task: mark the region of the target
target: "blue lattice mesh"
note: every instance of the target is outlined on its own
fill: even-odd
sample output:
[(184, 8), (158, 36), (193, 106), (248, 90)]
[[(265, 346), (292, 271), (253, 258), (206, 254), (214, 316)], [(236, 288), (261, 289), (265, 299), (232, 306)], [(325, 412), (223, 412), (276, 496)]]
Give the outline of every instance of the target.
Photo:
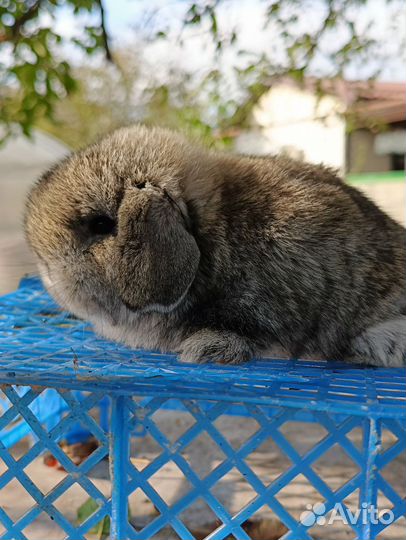
[[(20, 492), (26, 499), (28, 494), (33, 504), (17, 520), (12, 520), (8, 514), (7, 509), (1, 508), (0, 519), (7, 531), (1, 537), (8, 538), (30, 538), (30, 532), (36, 534), (36, 528), (29, 525), (37, 520), (41, 513), (45, 512), (54, 523), (50, 530), (56, 534), (62, 530), (72, 539), (84, 538), (83, 532), (88, 530), (104, 515), (110, 511), (110, 504), (107, 498), (88, 477), (89, 472), (108, 454), (108, 436), (88, 412), (104, 397), (99, 393), (91, 393), (83, 400), (78, 401), (70, 391), (61, 391), (60, 395), (69, 411), (52, 429), (47, 430), (32, 411), (31, 405), (40, 397), (41, 389), (31, 388), (22, 396), (12, 387), (5, 387), (3, 390), (11, 405), (0, 421), (0, 429), (7, 425), (12, 418), (19, 416), (27, 422), (36, 440), (30, 448), (16, 459), (12, 452), (0, 447), (0, 457), (7, 468), (0, 478), (0, 489), (5, 493), (8, 483), (14, 479), (18, 480)], [(82, 463), (78, 467), (58, 444), (79, 420), (96, 438), (99, 444), (97, 449)], [(70, 520), (66, 517), (66, 507), (55, 504), (74, 484), (78, 485), (91, 497), (96, 500), (100, 507), (96, 514), (78, 528), (75, 523), (75, 516), (69, 508)], [(59, 481), (53, 488), (45, 492), (33, 482), (27, 470), (34, 461), (42, 455), (44, 451), (50, 452), (59, 462), (64, 470), (63, 476), (55, 474)], [(43, 466), (39, 468), (42, 474), (53, 474)], [(10, 514), (14, 513), (15, 508), (9, 506)]]
[[(243, 366), (190, 366), (178, 364), (174, 355), (134, 351), (96, 337), (88, 325), (59, 310), (35, 279), (25, 281), (18, 291), (0, 299), (0, 380), (3, 390), (0, 400), (0, 538), (37, 539), (47, 525), (48, 540), (95, 538), (91, 530), (106, 514), (112, 518), (110, 538), (159, 539), (228, 538), (265, 540), (270, 528), (274, 538), (304, 539), (378, 538), (403, 539), (405, 502), (402, 453), (405, 449), (405, 372), (400, 369), (368, 369), (309, 361), (260, 360)], [(371, 506), (392, 511), (395, 522), (313, 523), (302, 517), (308, 504), (324, 504), (319, 517), (329, 516), (337, 503), (350, 510)], [(79, 464), (61, 448), (61, 442), (80, 432), (98, 441), (87, 459)], [(90, 497), (97, 502), (97, 510), (81, 524), (76, 522), (77, 506)], [(52, 454), (65, 470), (47, 469), (43, 463), (44, 451)], [(13, 508), (7, 503), (12, 488), (22, 495)]]

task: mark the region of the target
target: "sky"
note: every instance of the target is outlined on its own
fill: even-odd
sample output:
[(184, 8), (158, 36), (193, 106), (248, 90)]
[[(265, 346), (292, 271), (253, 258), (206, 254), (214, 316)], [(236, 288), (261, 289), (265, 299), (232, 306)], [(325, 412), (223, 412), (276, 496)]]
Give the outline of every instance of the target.
[[(147, 77), (154, 73), (155, 81), (160, 78), (164, 84), (168, 79), (168, 73), (171, 67), (182, 68), (199, 76), (216, 66), (214, 62), (214, 48), (209, 33), (190, 27), (183, 31), (184, 43), (182, 48), (177, 42), (185, 10), (192, 0), (102, 0), (106, 12), (107, 26), (113, 47), (122, 50), (129, 48), (136, 51)], [(357, 62), (347, 68), (346, 77), (350, 79), (367, 79), (379, 66), (382, 70), (377, 79), (388, 81), (406, 81), (406, 52), (406, 19), (404, 15), (404, 2), (400, 0), (366, 0), (366, 6), (353, 12), (353, 18), (359, 32), (367, 34), (380, 42), (380, 51), (385, 59), (370, 57), (368, 62)], [(263, 9), (269, 2), (262, 0), (223, 0), (218, 9), (219, 29), (229, 31), (237, 27), (239, 47), (257, 54), (264, 51), (270, 54), (275, 62), (281, 61), (285, 52), (271, 26), (264, 30)], [(48, 13), (42, 16), (40, 25), (51, 25), (62, 35), (68, 38), (78, 35), (85, 24), (98, 23), (98, 15), (74, 17), (72, 11), (63, 6), (57, 13), (54, 21)], [(326, 5), (326, 0), (302, 0), (303, 10), (300, 14), (299, 23), (303, 32), (315, 25), (321, 19), (318, 11)], [(221, 57), (221, 68), (229, 80), (233, 79), (233, 66), (243, 67), (249, 64), (251, 57), (238, 55), (236, 49), (228, 48)], [(77, 47), (67, 44), (63, 55), (74, 63), (95, 65), (97, 58), (88, 58)], [(157, 29), (165, 29), (166, 25), (172, 29), (168, 39), (146, 43), (144, 35), (154, 35)], [(320, 58), (315, 67), (319, 71), (311, 74), (321, 76), (328, 75), (330, 65)], [(12, 64), (12, 46), (4, 47), (0, 55), (0, 63)], [(343, 32), (337, 29), (335, 37), (338, 41), (343, 38)], [(334, 40), (325, 43), (328, 49)], [(238, 93), (237, 83), (231, 83)]]
[[(382, 72), (378, 77), (382, 80), (405, 80), (405, 58), (398, 55), (402, 39), (405, 46), (406, 20), (403, 12), (399, 12), (400, 1), (368, 0), (365, 8), (354, 12), (354, 20), (361, 31), (365, 33), (368, 22), (373, 22), (368, 34), (381, 42), (381, 52), (387, 55)], [(138, 0), (104, 0), (108, 27), (115, 43), (131, 42), (137, 34), (136, 23), (142, 19), (142, 12), (147, 4), (152, 13), (156, 8), (156, 18), (165, 27), (165, 20), (174, 25), (178, 24), (188, 2), (183, 0), (150, 0), (146, 2)], [(263, 30), (263, 9), (264, 3), (259, 0), (227, 0), (219, 10), (219, 27), (224, 28), (239, 27), (239, 39), (242, 47), (257, 52), (269, 48), (270, 30)], [(173, 43), (172, 54), (177, 62), (190, 66), (203, 65), (210, 57), (209, 44), (203, 35), (200, 39), (192, 38), (189, 48), (186, 38), (186, 52), (182, 55)], [(303, 30), (312, 25), (317, 18), (317, 12), (322, 2), (315, 0), (312, 7), (300, 15), (303, 22)], [(349, 77), (355, 79), (367, 78), (377, 62), (372, 61), (370, 66), (358, 65), (349, 70)], [(147, 54), (153, 60), (172, 55), (167, 43), (149, 47)], [(231, 52), (226, 61), (233, 63), (237, 60)], [(312, 2), (303, 2), (303, 6), (308, 6)]]
[[(213, 48), (210, 38), (206, 33), (190, 28), (183, 32), (185, 46), (181, 48), (176, 42), (185, 8), (192, 2), (184, 0), (103, 0), (106, 12), (107, 26), (113, 45), (118, 48), (135, 47), (141, 42), (140, 37), (168, 26), (174, 29), (169, 40), (152, 43), (147, 46), (142, 40), (142, 60), (158, 70), (172, 64), (194, 70), (209, 68), (213, 63)], [(348, 79), (367, 79), (378, 66), (383, 68), (378, 79), (390, 81), (404, 81), (406, 77), (405, 56), (398, 54), (403, 41), (403, 50), (406, 50), (406, 19), (403, 12), (399, 12), (399, 6), (404, 6), (403, 0), (367, 0), (365, 7), (353, 12), (353, 18), (359, 31), (380, 41), (380, 52), (386, 56), (385, 62), (371, 57), (369, 63), (363, 62), (350, 66), (347, 73)], [(219, 28), (229, 30), (237, 26), (240, 46), (257, 54), (277, 46), (277, 42), (271, 28), (263, 29), (263, 10), (266, 2), (259, 0), (223, 0), (218, 10)], [(55, 21), (47, 20), (45, 15), (43, 22), (52, 24), (64, 36), (70, 37), (78, 33), (78, 22), (68, 10), (61, 9)], [(305, 31), (319, 20), (318, 12), (325, 4), (325, 0), (303, 0), (303, 11), (300, 15), (300, 23)], [(232, 66), (243, 60), (234, 50), (228, 49), (222, 59), (225, 65)], [(71, 50), (68, 58), (84, 61), (78, 50)], [(335, 37), (339, 41), (343, 36), (343, 31), (338, 30)], [(283, 55), (283, 50), (273, 54), (277, 59)], [(322, 72), (326, 66), (320, 61), (318, 67)], [(367, 29), (368, 22), (372, 23), (371, 29)], [(148, 13), (145, 15), (146, 5)]]

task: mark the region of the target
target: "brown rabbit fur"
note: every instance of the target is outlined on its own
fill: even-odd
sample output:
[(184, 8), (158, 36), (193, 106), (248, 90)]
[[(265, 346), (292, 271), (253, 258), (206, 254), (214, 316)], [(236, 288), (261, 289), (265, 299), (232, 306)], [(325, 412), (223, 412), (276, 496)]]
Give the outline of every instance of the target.
[(217, 153), (199, 148), (171, 131), (136, 126), (119, 130), (87, 148), (71, 155), (42, 176), (29, 195), (25, 221), (27, 238), (37, 256), (44, 283), (62, 306), (91, 321), (99, 333), (132, 346), (179, 352), (183, 361), (241, 362), (281, 345), (291, 356), (312, 355), (374, 365), (399, 366), (406, 362), (405, 230), (357, 190), (343, 182), (331, 169), (280, 157), (256, 158)]

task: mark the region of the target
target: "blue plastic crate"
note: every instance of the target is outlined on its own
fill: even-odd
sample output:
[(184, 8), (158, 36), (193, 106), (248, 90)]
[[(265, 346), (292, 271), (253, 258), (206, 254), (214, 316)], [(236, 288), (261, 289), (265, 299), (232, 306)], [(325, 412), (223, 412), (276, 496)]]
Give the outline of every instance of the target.
[[(30, 278), (23, 281), (19, 290), (0, 299), (0, 382), (4, 393), (3, 414), (0, 419), (0, 457), (8, 468), (0, 477), (0, 489), (6, 489), (10, 481), (16, 478), (35, 502), (23, 516), (13, 519), (0, 507), (0, 521), (5, 529), (0, 538), (26, 539), (25, 530), (44, 511), (73, 540), (85, 539), (89, 531), (105, 514), (111, 517), (111, 539), (150, 539), (168, 526), (183, 540), (195, 538), (184, 517), (197, 499), (203, 499), (219, 520), (215, 528), (207, 537), (211, 540), (227, 538), (250, 539), (242, 524), (265, 505), (286, 525), (288, 531), (283, 538), (301, 540), (312, 539), (312, 520), (298, 519), (278, 499), (279, 493), (302, 474), (320, 495), (319, 517), (327, 516), (338, 503), (347, 508), (345, 501), (353, 492), (359, 491), (359, 508), (378, 508), (380, 492), (390, 501), (394, 522), (405, 513), (405, 500), (381, 472), (405, 450), (406, 382), (404, 369), (362, 368), (343, 364), (300, 360), (258, 360), (240, 366), (196, 365), (178, 364), (176, 356), (127, 348), (96, 336), (89, 325), (62, 311), (44, 291), (38, 279)], [(312, 466), (335, 445), (339, 445), (358, 468), (359, 472), (334, 491)], [(243, 476), (255, 493), (254, 498), (234, 514), (212, 493), (215, 487), (233, 467)], [(183, 450), (205, 432), (226, 456), (210, 473), (201, 478), (182, 455)], [(42, 493), (25, 473), (26, 467), (45, 451), (50, 451), (66, 469), (66, 477), (48, 493)], [(263, 442), (271, 438), (291, 465), (270, 483), (263, 482), (250, 464), (249, 458)], [(72, 524), (54, 502), (76, 482), (97, 502), (98, 508), (82, 525)], [(151, 477), (169, 462), (174, 463), (188, 481), (191, 489), (174, 504), (168, 504), (150, 482)], [(302, 456), (280, 430), (283, 425), (291, 420), (321, 425), (327, 434)], [(216, 422), (221, 415), (244, 415), (255, 420), (259, 427), (238, 449), (234, 448), (217, 427)], [(81, 465), (75, 465), (61, 449), (58, 442), (78, 432), (78, 421), (84, 434), (93, 434), (100, 445)], [(154, 413), (165, 408), (185, 410), (195, 423), (175, 441), (168, 439), (154, 420)], [(129, 520), (128, 497), (139, 488), (155, 505), (158, 515), (142, 528), (137, 530)], [(150, 435), (161, 451), (148, 466), (139, 471), (130, 458), (130, 438), (133, 433)], [(111, 496), (104, 496), (88, 477), (92, 468), (109, 455), (112, 487)], [(374, 539), (390, 525), (384, 521), (364, 520), (350, 525), (355, 539)], [(33, 436), (32, 446), (23, 457), (15, 460), (9, 448), (20, 437), (30, 432)], [(395, 441), (385, 452), (380, 448), (383, 429), (393, 434)], [(356, 428), (363, 430), (362, 448), (354, 444), (348, 434)], [(103, 411), (101, 423), (89, 412), (97, 407)], [(55, 409), (43, 405), (54, 400)], [(106, 413), (110, 401), (112, 414)]]

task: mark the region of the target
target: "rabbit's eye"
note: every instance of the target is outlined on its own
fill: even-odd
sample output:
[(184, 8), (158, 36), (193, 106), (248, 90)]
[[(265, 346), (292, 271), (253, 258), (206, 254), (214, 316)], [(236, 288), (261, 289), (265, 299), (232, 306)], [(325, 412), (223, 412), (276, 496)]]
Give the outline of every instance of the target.
[(93, 235), (109, 235), (114, 233), (116, 226), (116, 222), (108, 216), (104, 215), (98, 215), (91, 218), (88, 224), (89, 232)]

